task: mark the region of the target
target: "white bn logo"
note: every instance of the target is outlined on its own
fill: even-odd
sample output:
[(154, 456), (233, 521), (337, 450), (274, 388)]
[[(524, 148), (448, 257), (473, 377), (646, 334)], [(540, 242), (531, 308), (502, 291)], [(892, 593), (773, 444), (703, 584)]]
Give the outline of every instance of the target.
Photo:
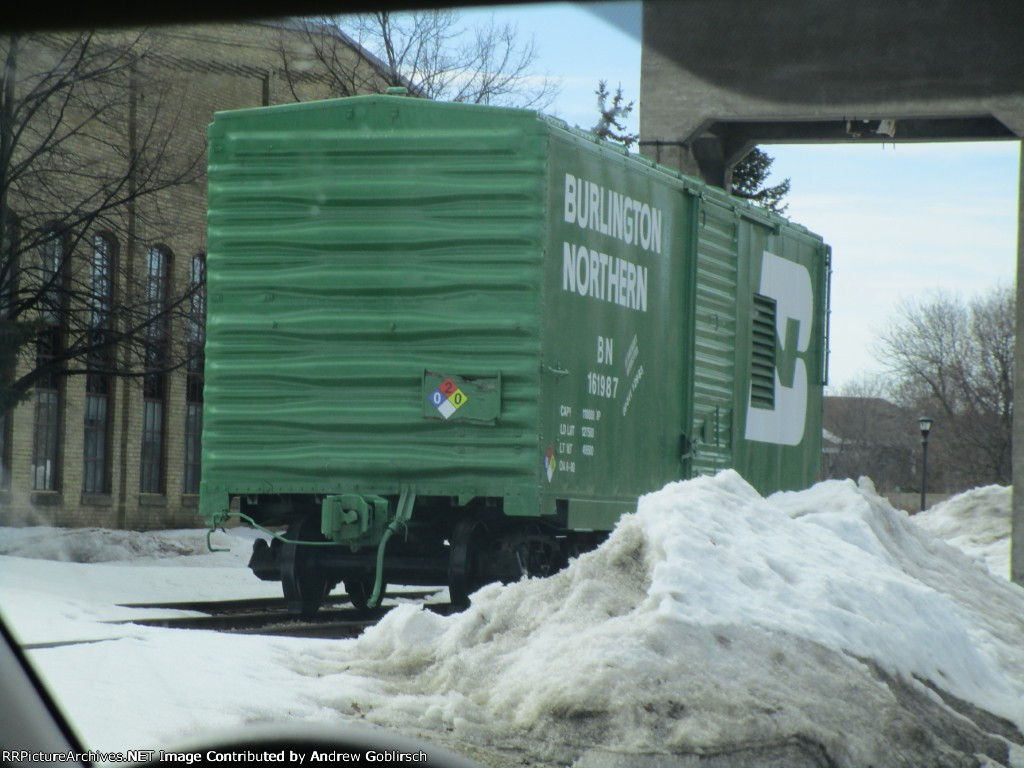
[(790, 446), (798, 445), (803, 439), (806, 421), (808, 393), (808, 374), (805, 360), (798, 356), (808, 352), (813, 316), (813, 296), (810, 274), (808, 268), (764, 251), (759, 292), (776, 301), (776, 333), (781, 349), (786, 343), (786, 328), (790, 318), (798, 323), (796, 350), (782, 349), (781, 358), (788, 359), (795, 351), (797, 355), (792, 386), (783, 386), (776, 367), (774, 386), (774, 410), (753, 407), (748, 397), (748, 407), (745, 436), (747, 440)]

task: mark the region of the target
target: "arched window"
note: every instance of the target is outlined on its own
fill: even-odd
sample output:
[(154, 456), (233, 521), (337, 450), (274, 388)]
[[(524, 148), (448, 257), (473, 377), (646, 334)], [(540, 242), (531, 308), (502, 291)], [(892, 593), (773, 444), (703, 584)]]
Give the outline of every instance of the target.
[(33, 491), (60, 491), (60, 440), (63, 414), (61, 386), (62, 381), (60, 357), (63, 351), (63, 339), (66, 302), (66, 238), (60, 230), (53, 229), (45, 233), (40, 248), (39, 284), (36, 288), (41, 328), (38, 333), (36, 351), (36, 369), (42, 374), (36, 379), (33, 439), (32, 474)]
[(169, 338), (167, 311), (167, 301), (171, 268), (171, 252), (165, 248), (155, 245), (149, 249), (147, 256), (146, 297), (147, 324), (145, 335), (145, 362), (146, 370), (143, 383), (143, 430), (141, 452), (140, 493), (165, 494), (165, 436), (167, 385), (167, 357)]
[(90, 263), (89, 322), (91, 328), (106, 334), (110, 327), (110, 316), (113, 298), (113, 276), (115, 245), (113, 238), (106, 234), (97, 234), (93, 236)]
[(62, 320), (66, 294), (64, 282), (65, 274), (64, 264), (66, 255), (65, 237), (56, 229), (46, 232), (40, 248), (40, 283), (38, 295), (42, 322), (52, 326), (59, 325)]
[(89, 332), (92, 351), (87, 358), (86, 393), (84, 418), (83, 475), (83, 493), (109, 493), (111, 481), (110, 460), (113, 375), (110, 344), (115, 242), (109, 235), (95, 234), (91, 242), (89, 290)]
[(185, 459), (183, 493), (198, 494), (201, 472), (201, 444), (202, 422), (206, 296), (205, 273), (205, 254), (197, 254), (192, 259), (190, 277), (191, 301), (188, 322), (188, 359), (186, 373)]

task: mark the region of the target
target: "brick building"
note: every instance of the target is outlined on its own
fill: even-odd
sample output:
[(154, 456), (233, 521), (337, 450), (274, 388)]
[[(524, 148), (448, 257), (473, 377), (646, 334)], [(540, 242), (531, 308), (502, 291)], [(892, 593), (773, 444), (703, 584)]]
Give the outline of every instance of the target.
[[(92, 334), (120, 334), (132, 322), (167, 304), (166, 319), (151, 324), (130, 344), (118, 344), (110, 354), (127, 363), (134, 354), (144, 361), (137, 376), (112, 375), (87, 355), (77, 360), (78, 375), (46, 375), (34, 381), (26, 399), (0, 416), (0, 525), (41, 524), (143, 529), (196, 526), (202, 399), (202, 355), (206, 229), (206, 129), (215, 111), (332, 97), (338, 90), (318, 60), (303, 29), (290, 23), (240, 23), (102, 32), (88, 39), (58, 32), (20, 40), (15, 81), (20, 97), (46, 86), (56, 72), (74, 73), (87, 54), (110, 68), (26, 127), (42, 136), (56, 123), (73, 126), (46, 164), (68, 163), (67, 172), (34, 187), (26, 180), (5, 190), (4, 279), (0, 281), (0, 323), (14, 316), (11, 308), (34, 282), (35, 306), (19, 320), (36, 324), (38, 337), (24, 346), (13, 370), (4, 371), (14, 382), (28, 375), (46, 355), (58, 355), (79, 324)], [(331, 52), (358, 62), (366, 90), (383, 89), (380, 65), (340, 35)], [(85, 200), (102, 214), (75, 217)], [(105, 209), (95, 201), (104, 195), (118, 203)], [(11, 256), (10, 242), (22, 243), (18, 256)], [(19, 161), (32, 146), (23, 142)], [(171, 297), (187, 297), (172, 307)]]

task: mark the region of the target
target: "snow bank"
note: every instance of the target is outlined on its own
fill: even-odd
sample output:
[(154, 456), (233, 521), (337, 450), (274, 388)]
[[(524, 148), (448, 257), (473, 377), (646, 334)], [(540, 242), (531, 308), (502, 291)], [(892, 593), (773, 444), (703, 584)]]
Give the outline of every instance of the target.
[[(607, 543), (555, 577), (481, 590), (467, 613), (446, 619), (408, 607), (397, 609), (350, 647), (337, 650), (338, 688), (353, 674), (387, 682), (383, 701), (339, 704), (340, 711), (381, 724), (406, 722), (428, 733), (447, 732), (457, 741), (485, 742), (491, 722), (501, 723), (503, 739), (546, 760), (572, 761), (583, 749), (613, 752), (713, 754), (739, 748), (770, 750), (805, 739), (841, 765), (927, 765), (921, 753), (988, 752), (1001, 761), (1009, 758), (1005, 736), (1017, 741), (1024, 717), (1023, 591), (966, 565), (962, 557), (911, 524), (904, 513), (850, 482), (824, 483), (808, 491), (762, 498), (733, 471), (675, 485), (641, 499), (637, 513), (624, 518)], [(966, 725), (930, 688), (940, 689), (964, 711), (972, 705), (1001, 717), (994, 738)], [(330, 675), (331, 663), (298, 657), (293, 669)]]
[(967, 491), (914, 516), (913, 521), (982, 563), (993, 573), (1002, 578), (1010, 578), (1010, 545), (1012, 498), (1012, 488), (994, 485)]

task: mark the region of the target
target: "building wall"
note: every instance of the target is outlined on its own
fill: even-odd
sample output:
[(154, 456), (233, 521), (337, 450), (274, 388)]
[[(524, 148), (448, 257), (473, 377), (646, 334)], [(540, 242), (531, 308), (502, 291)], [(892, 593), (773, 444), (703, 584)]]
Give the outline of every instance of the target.
[[(131, 141), (129, 128), (134, 122), (136, 147), (153, 128), (174, 137), (167, 147), (177, 162), (198, 162), (197, 178), (140, 200), (132, 210), (119, 211), (127, 223), (115, 247), (122, 270), (145, 277), (149, 248), (159, 245), (171, 255), (171, 292), (183, 290), (189, 283), (193, 257), (206, 251), (206, 129), (216, 111), (292, 102), (298, 94), (302, 101), (333, 96), (328, 84), (308, 58), (309, 44), (297, 27), (242, 23), (227, 25), (182, 26), (150, 31), (126, 30), (99, 34), (92, 44), (115, 46), (142, 36), (135, 84), (122, 81), (115, 88), (136, 88), (134, 112), (124, 106), (108, 124), (110, 155), (93, 157), (93, 162), (116, 164)], [(36, 407), (33, 396), (6, 414), (3, 475), (0, 479), (0, 525), (45, 524), (63, 526), (95, 526), (144, 530), (198, 525), (197, 497), (185, 489), (186, 370), (171, 372), (166, 379), (163, 493), (140, 492), (143, 443), (143, 378), (115, 379), (109, 395), (109, 493), (83, 492), (87, 376), (64, 376), (59, 391), (62, 414), (59, 433), (57, 490), (33, 490), (33, 453)], [(67, 43), (58, 33), (25, 42), (18, 61), (39, 63), (57, 55)], [(88, 280), (90, 232), (70, 254), (71, 279)], [(187, 320), (178, 318), (170, 327), (170, 344), (183, 344), (188, 332)], [(16, 377), (33, 369), (36, 345), (28, 344), (17, 367)], [(305, 74), (297, 85), (286, 78), (284, 55), (293, 69), (299, 64)], [(17, 215), (27, 203), (12, 196), (7, 205)], [(133, 282), (123, 275), (114, 292), (126, 291)], [(123, 92), (110, 97), (128, 104)]]

